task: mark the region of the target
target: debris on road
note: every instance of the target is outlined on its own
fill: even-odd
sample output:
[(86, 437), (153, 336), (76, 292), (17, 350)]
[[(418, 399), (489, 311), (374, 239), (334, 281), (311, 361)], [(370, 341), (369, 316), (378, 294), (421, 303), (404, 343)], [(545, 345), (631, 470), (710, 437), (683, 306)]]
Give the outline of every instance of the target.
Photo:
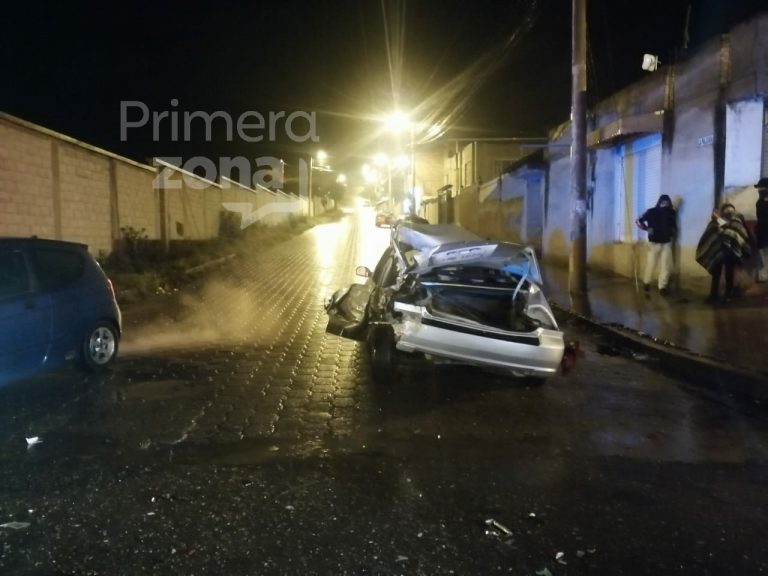
[(551, 572), (546, 567), (541, 570), (536, 571), (536, 575), (539, 576), (553, 576)]
[(511, 530), (493, 518), (488, 518), (490, 519), (485, 520), (485, 525), (492, 530), (486, 530), (486, 534), (493, 534), (500, 533), (506, 536), (510, 536), (513, 534)]
[(37, 444), (42, 443), (42, 441), (39, 436), (35, 436), (33, 437), (27, 437), (26, 440), (28, 449), (29, 448)]
[(555, 556), (555, 560), (559, 563), (563, 565), (567, 565), (567, 563), (564, 559), (565, 554), (563, 553), (565, 552), (559, 551), (561, 552), (557, 552)]
[(26, 529), (30, 526), (30, 522), (21, 522), (13, 521), (1, 524), (0, 523), (0, 528), (4, 528), (16, 530)]

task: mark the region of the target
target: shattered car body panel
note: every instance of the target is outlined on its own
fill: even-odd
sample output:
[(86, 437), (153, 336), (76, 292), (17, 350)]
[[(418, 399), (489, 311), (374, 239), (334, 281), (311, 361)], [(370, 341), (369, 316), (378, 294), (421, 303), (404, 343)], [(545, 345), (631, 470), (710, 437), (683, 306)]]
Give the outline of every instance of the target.
[(347, 290), (338, 290), (331, 298), (325, 307), (334, 309), (334, 314), (330, 317), (326, 332), (356, 340), (364, 340), (366, 331), (365, 318), (372, 287), (371, 282), (364, 285), (354, 284)]
[[(520, 376), (548, 377), (558, 372), (564, 354), (564, 338), (541, 289), (542, 277), (533, 248), (510, 243), (485, 240), (455, 225), (430, 225), (405, 223), (392, 230), (390, 245), (365, 286), (338, 293), (328, 304), (329, 332), (362, 340), (366, 332), (384, 325), (392, 328), (395, 348), (401, 352), (420, 353), (437, 362), (451, 362), (504, 370)], [(350, 322), (353, 315), (356, 325), (339, 331), (342, 322)], [(361, 303), (368, 295), (366, 306)]]

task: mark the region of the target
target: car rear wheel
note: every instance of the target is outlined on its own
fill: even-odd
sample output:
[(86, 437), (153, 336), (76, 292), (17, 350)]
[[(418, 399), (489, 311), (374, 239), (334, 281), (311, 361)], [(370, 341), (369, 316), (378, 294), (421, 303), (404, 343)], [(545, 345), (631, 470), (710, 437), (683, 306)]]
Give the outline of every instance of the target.
[(114, 361), (117, 355), (119, 338), (116, 329), (111, 323), (102, 321), (94, 324), (89, 330), (83, 340), (81, 353), (83, 366), (89, 370), (96, 371), (103, 370), (110, 366)]
[(390, 326), (382, 325), (372, 325), (369, 335), (368, 344), (373, 380), (378, 384), (390, 384), (393, 380), (395, 369), (395, 349), (394, 332)]

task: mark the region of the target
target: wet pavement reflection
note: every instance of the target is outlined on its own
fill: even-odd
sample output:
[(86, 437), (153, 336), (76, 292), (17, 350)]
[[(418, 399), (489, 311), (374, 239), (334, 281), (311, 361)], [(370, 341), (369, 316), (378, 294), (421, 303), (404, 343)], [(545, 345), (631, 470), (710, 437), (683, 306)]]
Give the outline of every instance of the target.
[[(375, 387), (362, 345), (325, 334), (324, 298), (353, 281), (356, 264), (375, 265), (376, 241), (386, 241), (387, 231), (373, 229), (373, 212), (316, 228), (269, 251), (231, 265), (194, 290), (125, 310), (127, 330), (120, 360), (112, 372), (98, 377), (63, 371), (0, 389), (0, 574), (545, 574), (757, 574), (768, 571), (767, 534), (768, 418), (758, 411), (744, 412), (689, 394), (678, 382), (659, 372), (652, 362), (601, 353), (600, 339), (563, 319), (567, 335), (578, 340), (586, 353), (570, 376), (556, 376), (541, 386), (473, 369), (429, 365), (418, 359), (405, 360), (392, 387)], [(29, 437), (41, 440), (28, 448)]]
[(667, 343), (744, 368), (765, 373), (768, 385), (768, 333), (768, 299), (747, 296), (723, 306), (713, 306), (704, 302), (703, 296), (690, 293), (674, 293), (669, 296), (661, 296), (655, 288), (648, 294), (644, 293), (642, 284), (636, 286), (632, 279), (593, 272), (589, 274), (587, 295), (572, 295), (568, 293), (568, 271), (565, 267), (549, 265), (545, 262), (542, 267), (545, 278), (546, 292), (552, 301), (559, 305), (605, 324), (616, 324), (648, 335), (663, 343)]

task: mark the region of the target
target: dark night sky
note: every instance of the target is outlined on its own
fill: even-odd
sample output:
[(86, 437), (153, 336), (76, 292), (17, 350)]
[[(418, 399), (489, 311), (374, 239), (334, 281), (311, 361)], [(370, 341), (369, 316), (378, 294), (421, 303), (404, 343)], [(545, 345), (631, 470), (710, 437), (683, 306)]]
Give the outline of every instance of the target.
[[(159, 156), (274, 154), (288, 158), (320, 146), (356, 162), (382, 145), (379, 124), (372, 119), (394, 107), (385, 30), (386, 20), (393, 69), (400, 72), (400, 102), (402, 109), (419, 109), (419, 116), (451, 120), (452, 133), (469, 136), (538, 135), (568, 118), (570, 105), (570, 0), (410, 0), (377, 2), (373, 0), (250, 2), (73, 2), (26, 0), (5, 5), (0, 38), (0, 64), (5, 82), (0, 92), (0, 109), (74, 137), (137, 159)], [(693, 47), (764, 7), (766, 0), (642, 0), (588, 0), (590, 101), (604, 97), (646, 74), (640, 67), (643, 52), (657, 53), (663, 62), (670, 62), (681, 49), (687, 5), (692, 4), (690, 34)], [(169, 110), (171, 98), (179, 99), (178, 111), (224, 111), (235, 117), (245, 111), (317, 111), (320, 144), (312, 146), (280, 141), (261, 144), (224, 141), (172, 143), (168, 135), (153, 143), (150, 129), (130, 131), (128, 142), (120, 142), (119, 102), (140, 99), (152, 110)], [(451, 79), (460, 89), (447, 97)]]

